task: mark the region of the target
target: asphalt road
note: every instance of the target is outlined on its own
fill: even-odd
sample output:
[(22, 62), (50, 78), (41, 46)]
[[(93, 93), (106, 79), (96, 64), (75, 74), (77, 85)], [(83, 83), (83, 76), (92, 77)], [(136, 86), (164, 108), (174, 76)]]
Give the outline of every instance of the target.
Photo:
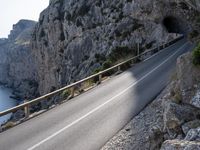
[(0, 134), (0, 150), (98, 150), (114, 135), (136, 115), (149, 103), (150, 103), (167, 84), (170, 78), (170, 75), (175, 67), (177, 57), (183, 53), (191, 49), (192, 45), (185, 40), (182, 40), (158, 53), (149, 59), (136, 65), (123, 73), (112, 78), (93, 89), (53, 109), (4, 132)]

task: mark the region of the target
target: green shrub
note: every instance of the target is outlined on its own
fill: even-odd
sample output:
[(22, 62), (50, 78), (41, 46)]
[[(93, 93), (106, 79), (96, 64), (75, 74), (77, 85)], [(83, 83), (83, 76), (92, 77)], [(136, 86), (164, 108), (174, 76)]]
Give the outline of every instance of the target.
[(199, 32), (197, 30), (193, 30), (189, 35), (190, 40), (191, 39), (195, 38), (199, 36)]
[(106, 59), (105, 55), (97, 53), (95, 55), (96, 62), (101, 62), (106, 60)]
[(200, 65), (200, 42), (198, 45), (194, 50), (192, 54), (193, 60), (193, 64), (196, 65)]
[(69, 90), (64, 90), (61, 95), (62, 95), (63, 98), (68, 98), (70, 94)]
[(102, 67), (100, 67), (96, 69), (93, 71), (93, 75), (94, 74), (98, 73), (103, 70)]
[(130, 47), (124, 46), (118, 46), (114, 49), (113, 49), (111, 53), (110, 53), (108, 57), (111, 62), (116, 62), (120, 59), (124, 59), (129, 55), (133, 55), (134, 56), (135, 55), (135, 51), (134, 50), (129, 48)]
[(200, 23), (200, 15), (196, 16), (196, 19), (197, 23)]
[(11, 128), (15, 126), (15, 123), (10, 121), (8, 122), (4, 125), (5, 130), (6, 129), (7, 129)]
[(106, 60), (103, 64), (103, 70), (106, 69), (110, 68), (112, 65), (113, 64), (111, 60)]
[[(101, 71), (109, 68), (122, 61), (126, 60), (126, 59), (136, 55), (135, 48), (132, 48), (132, 49), (126, 46), (117, 46), (116, 48), (112, 49), (111, 53), (106, 57), (105, 55), (97, 53), (95, 54), (96, 62), (97, 62), (101, 65), (100, 67), (95, 69), (93, 72), (93, 74), (95, 74)], [(127, 64), (124, 65), (120, 67), (122, 68), (120, 69), (124, 70), (130, 67), (131, 65), (131, 63)], [(105, 76), (109, 76), (113, 74), (115, 71), (116, 70), (111, 70), (106, 73), (104, 73)], [(96, 82), (96, 79), (95, 80)]]
[(180, 104), (182, 100), (182, 97), (180, 93), (176, 93), (174, 97), (174, 101), (173, 99), (172, 101), (178, 104)]
[(174, 89), (171, 89), (170, 93), (171, 97), (170, 98), (172, 102), (179, 104), (182, 102), (182, 96), (180, 90), (176, 88), (172, 88)]

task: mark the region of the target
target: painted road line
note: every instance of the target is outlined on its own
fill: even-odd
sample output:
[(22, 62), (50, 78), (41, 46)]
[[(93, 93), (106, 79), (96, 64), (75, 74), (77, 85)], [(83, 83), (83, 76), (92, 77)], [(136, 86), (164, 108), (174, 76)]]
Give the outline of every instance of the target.
[(111, 102), (116, 98), (120, 96), (126, 92), (138, 83), (145, 79), (147, 77), (159, 68), (174, 56), (180, 51), (182, 50), (182, 48), (188, 43), (186, 43), (182, 46), (175, 52), (171, 55), (164, 61), (157, 66), (145, 75), (138, 80), (139, 81), (134, 82), (128, 87), (122, 91), (120, 93), (109, 99), (104, 103), (100, 105), (94, 109), (89, 112), (78, 119), (74, 121), (68, 125), (61, 129), (56, 132), (48, 137), (44, 139), (38, 143), (27, 149), (28, 150), (33, 150), (41, 145), (46, 142), (58, 135), (72, 126), (76, 124), (82, 120), (86, 118), (97, 111), (103, 107), (107, 104)]

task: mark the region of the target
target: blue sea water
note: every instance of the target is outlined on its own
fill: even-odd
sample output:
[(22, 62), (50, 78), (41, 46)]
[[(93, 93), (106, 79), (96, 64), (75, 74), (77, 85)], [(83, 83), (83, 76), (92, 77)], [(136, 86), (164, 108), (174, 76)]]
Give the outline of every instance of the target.
[[(12, 90), (4, 87), (2, 86), (0, 86), (0, 111), (2, 111), (15, 106), (17, 105), (17, 101), (9, 97), (12, 95)], [(1, 124), (7, 121), (11, 116), (11, 114), (7, 114), (9, 115), (6, 115), (2, 117), (0, 117), (0, 124)]]

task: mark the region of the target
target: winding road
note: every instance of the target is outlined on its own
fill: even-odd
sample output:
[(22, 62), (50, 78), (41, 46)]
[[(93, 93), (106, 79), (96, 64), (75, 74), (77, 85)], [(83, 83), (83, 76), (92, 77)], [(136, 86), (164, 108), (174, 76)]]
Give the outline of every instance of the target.
[(128, 70), (114, 77), (94, 88), (76, 97), (71, 100), (27, 121), (4, 132), (0, 133), (0, 150), (98, 150), (136, 115), (149, 103), (154, 99), (167, 84), (170, 80), (170, 76), (175, 67), (177, 57), (191, 49), (194, 46), (184, 39), (159, 52), (152, 57), (134, 66)]

